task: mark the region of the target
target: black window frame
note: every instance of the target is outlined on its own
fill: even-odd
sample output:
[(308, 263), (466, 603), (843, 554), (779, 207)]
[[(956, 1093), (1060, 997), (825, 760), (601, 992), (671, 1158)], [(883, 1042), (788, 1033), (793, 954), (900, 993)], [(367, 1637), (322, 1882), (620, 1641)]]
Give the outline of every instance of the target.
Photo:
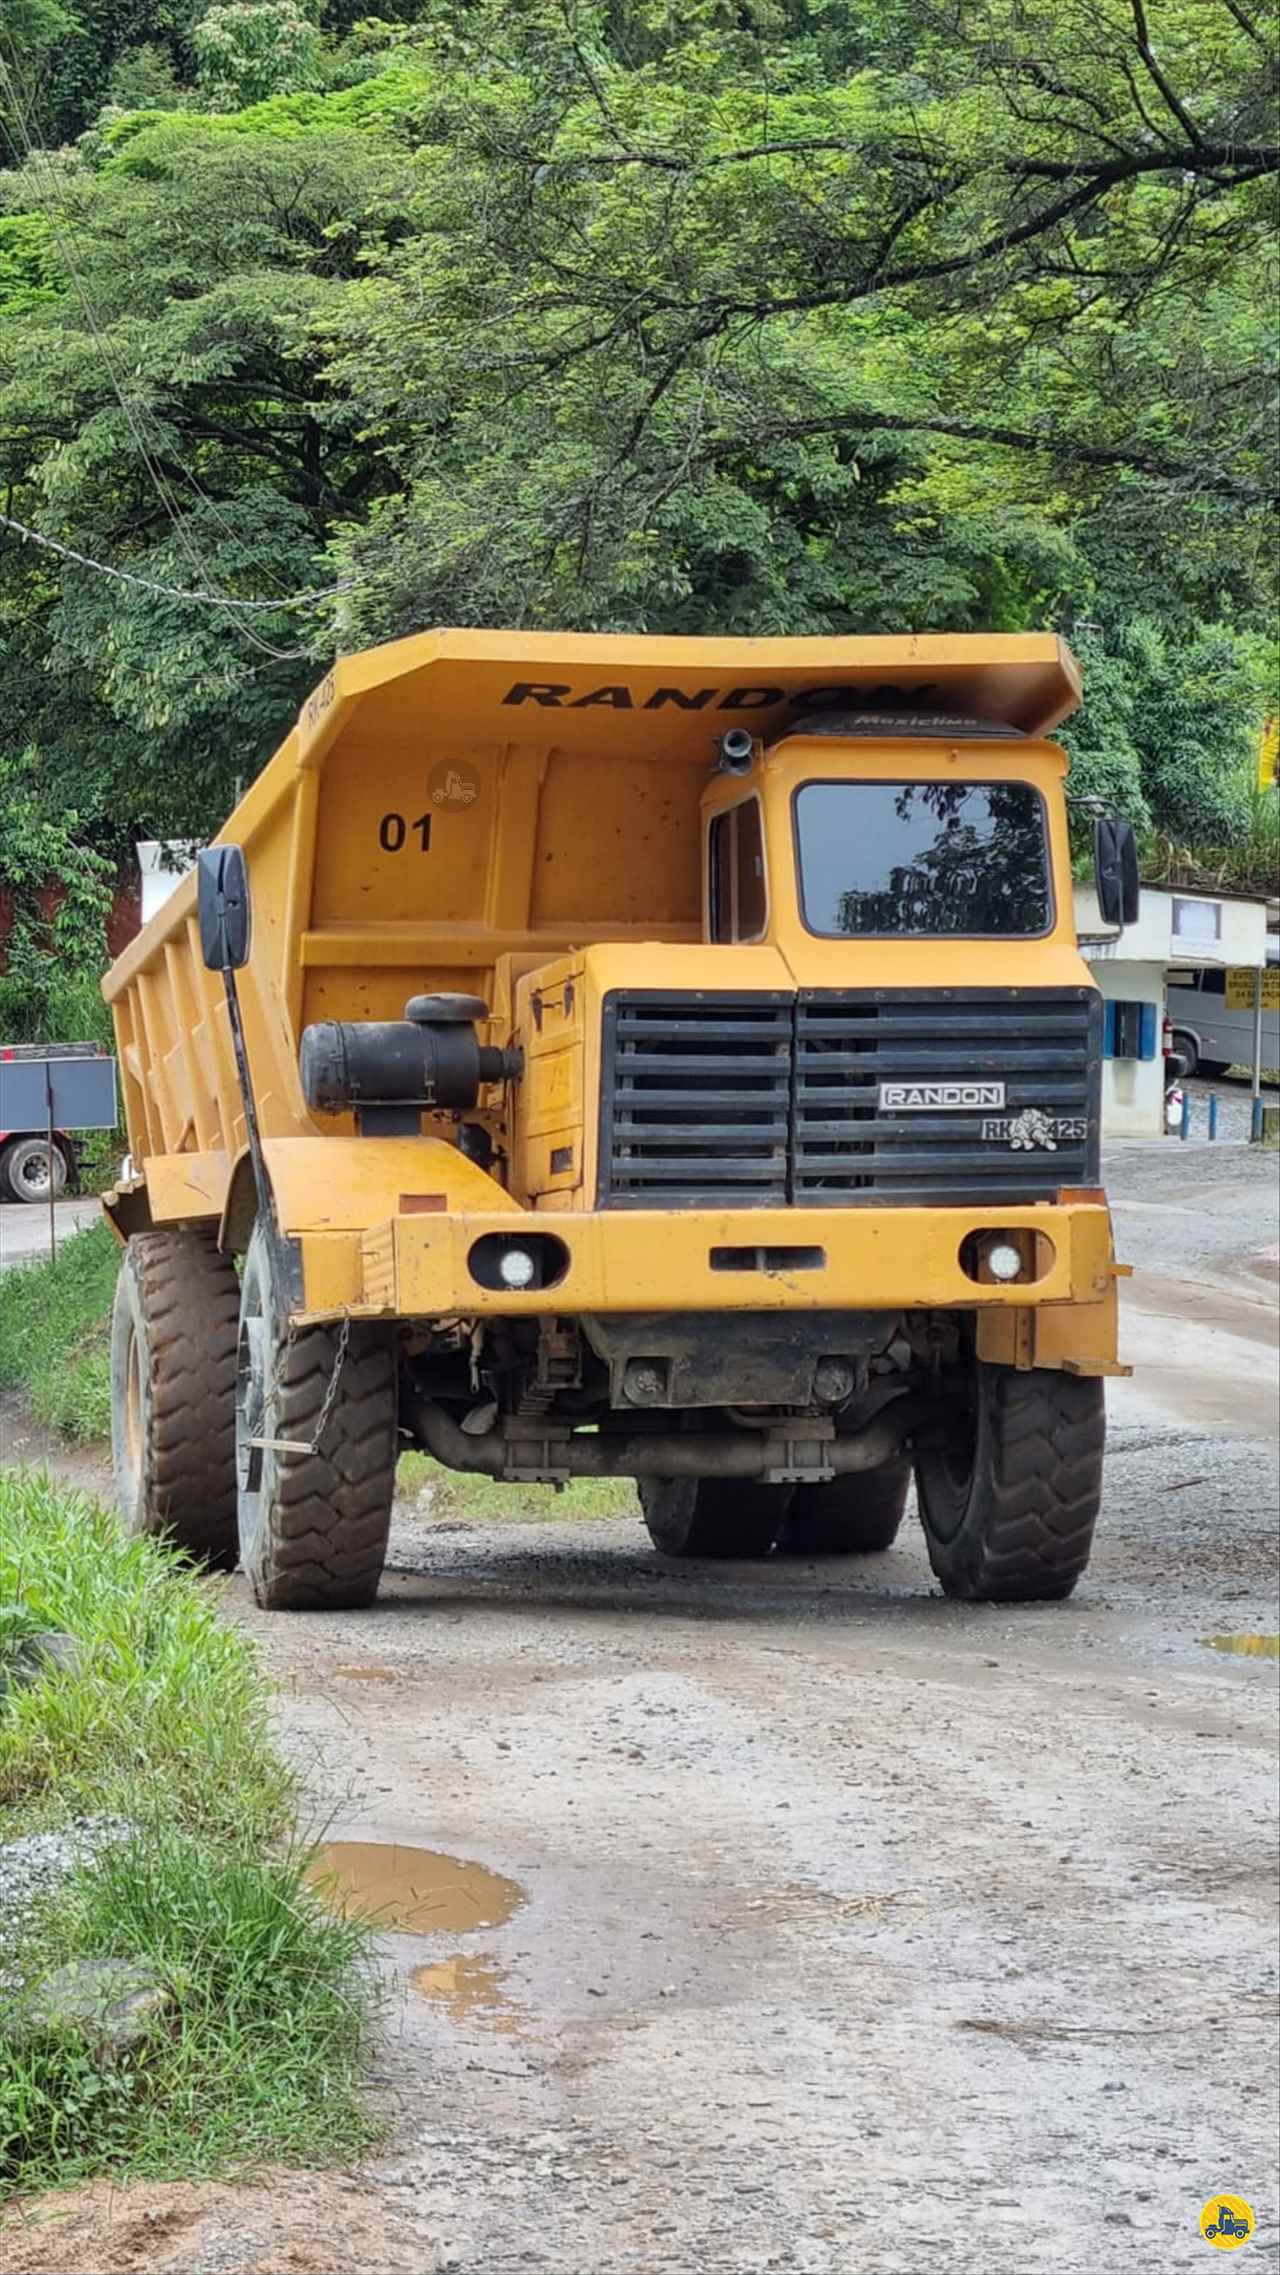
[[(763, 799), (754, 789), (742, 797), (719, 807), (709, 815), (706, 836), (707, 920), (708, 943), (712, 945), (734, 945), (757, 944), (768, 937), (770, 902), (766, 826)], [(732, 929), (722, 933), (717, 930), (716, 875), (716, 826), (722, 822), (735, 824), (730, 834), (729, 867), (733, 905), (730, 916), (736, 918), (739, 831), (736, 818), (746, 807), (755, 807), (759, 836), (761, 912), (759, 929), (747, 934)]]
[(933, 780), (946, 785), (948, 777), (826, 775), (807, 778), (794, 786), (791, 795), (793, 857), (797, 904), (802, 928), (813, 938), (828, 941), (892, 941), (901, 940), (972, 941), (1009, 943), (1042, 940), (1053, 934), (1058, 924), (1057, 897), (1047, 799), (1038, 784), (1022, 777), (953, 777), (968, 788), (981, 789), (1015, 786), (1028, 790), (1037, 802), (1041, 813), (1047, 912), (1045, 924), (1039, 930), (1020, 932), (838, 932), (821, 929), (810, 922), (806, 903), (800, 832), (799, 798), (809, 787), (875, 787), (896, 789), (928, 786)]

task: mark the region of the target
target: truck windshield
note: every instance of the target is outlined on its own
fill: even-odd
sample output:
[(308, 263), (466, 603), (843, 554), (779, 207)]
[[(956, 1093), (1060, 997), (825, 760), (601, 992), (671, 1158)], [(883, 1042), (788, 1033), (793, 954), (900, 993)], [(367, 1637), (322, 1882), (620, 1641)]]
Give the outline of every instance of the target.
[(906, 935), (1033, 936), (1048, 930), (1051, 907), (1043, 800), (1026, 782), (811, 782), (796, 790), (794, 808), (802, 911), (809, 930), (823, 935), (900, 936)]

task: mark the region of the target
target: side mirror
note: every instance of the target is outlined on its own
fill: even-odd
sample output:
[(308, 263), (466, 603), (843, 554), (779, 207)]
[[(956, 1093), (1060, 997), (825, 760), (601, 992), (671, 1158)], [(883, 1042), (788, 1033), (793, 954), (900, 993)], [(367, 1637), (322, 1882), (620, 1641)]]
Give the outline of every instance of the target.
[(197, 858), (197, 903), (202, 958), (207, 970), (225, 972), (242, 968), (248, 960), (250, 937), (250, 903), (247, 870), (242, 848), (236, 844), (202, 849)]
[(1136, 922), (1139, 914), (1140, 890), (1137, 841), (1133, 826), (1119, 817), (1103, 815), (1096, 820), (1094, 836), (1094, 854), (1096, 889), (1101, 918), (1105, 924), (1120, 928)]

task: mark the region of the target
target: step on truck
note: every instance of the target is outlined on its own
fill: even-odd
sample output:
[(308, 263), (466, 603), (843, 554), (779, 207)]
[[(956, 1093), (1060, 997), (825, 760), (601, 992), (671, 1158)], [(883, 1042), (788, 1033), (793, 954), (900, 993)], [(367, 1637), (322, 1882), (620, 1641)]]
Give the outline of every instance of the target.
[[(1116, 1263), (1099, 1168), (1101, 1004), (1074, 935), (1064, 753), (1045, 737), (1080, 698), (1075, 661), (1051, 635), (721, 641), (443, 630), (339, 660), (196, 868), (108, 973), (131, 1147), (130, 1172), (104, 1203), (124, 1250), (113, 1325), (114, 1454), (123, 1515), (218, 1566), (243, 1562), (260, 1603), (282, 1609), (367, 1606), (379, 1587), (400, 1450), (509, 1483), (634, 1477), (652, 1543), (669, 1558), (869, 1552), (893, 1541), (913, 1479), (932, 1568), (949, 1596), (1013, 1601), (1067, 1596), (1088, 1561), (1103, 1472), (1105, 1377), (1117, 1373)], [(1137, 912), (1132, 831), (1101, 814), (1094, 832), (1103, 918), (1116, 927)]]

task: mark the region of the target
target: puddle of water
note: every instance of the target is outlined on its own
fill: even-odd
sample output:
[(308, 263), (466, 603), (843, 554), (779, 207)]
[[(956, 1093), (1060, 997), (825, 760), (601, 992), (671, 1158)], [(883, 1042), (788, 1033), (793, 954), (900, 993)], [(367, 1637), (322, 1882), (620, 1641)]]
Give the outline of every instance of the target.
[(1280, 1634), (1241, 1633), (1211, 1636), (1203, 1639), (1209, 1648), (1228, 1654), (1262, 1658), (1280, 1659)]
[(448, 1959), (418, 1967), (409, 1976), (410, 1987), (421, 1996), (442, 2007), (453, 2022), (478, 2024), (516, 2037), (522, 2034), (522, 2019), (506, 1995), (502, 1972), (492, 1959), (456, 1955)]
[(308, 1873), (321, 1895), (338, 1910), (367, 1918), (380, 1928), (421, 1935), (443, 1931), (460, 1932), (500, 1925), (511, 1917), (524, 1899), (519, 1884), (476, 1863), (424, 1848), (390, 1843), (333, 1841), (320, 1847)]

